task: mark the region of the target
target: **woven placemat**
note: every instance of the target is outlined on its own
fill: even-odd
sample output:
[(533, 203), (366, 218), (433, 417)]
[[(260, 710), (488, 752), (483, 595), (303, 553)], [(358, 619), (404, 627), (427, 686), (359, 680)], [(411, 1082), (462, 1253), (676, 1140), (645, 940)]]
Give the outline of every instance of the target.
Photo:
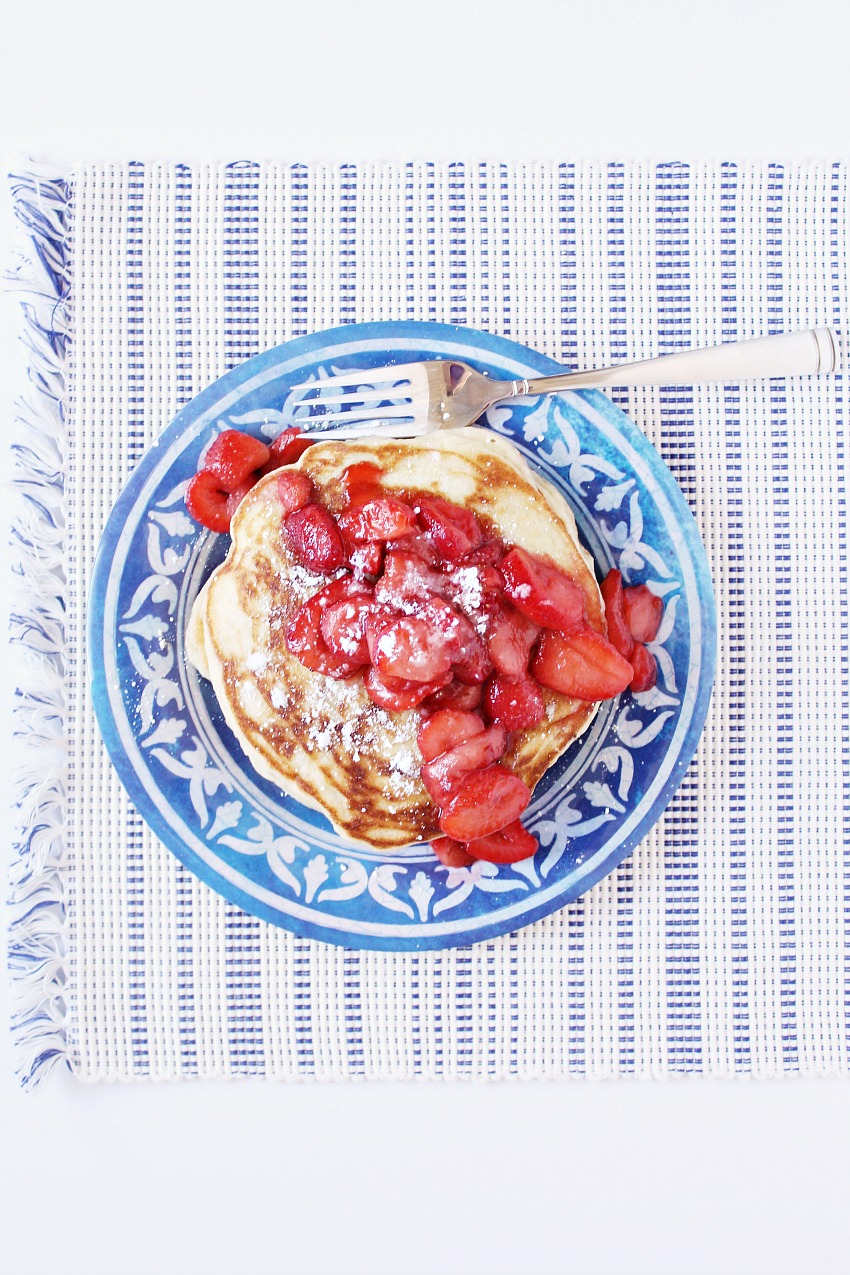
[(631, 858), (578, 902), (518, 933), (470, 948), (422, 954), (349, 951), (296, 937), (242, 913), (193, 878), (153, 837), (128, 801), (104, 753), (87, 690), (84, 642), (86, 590), (105, 517), (141, 454), (184, 403), (238, 361), (297, 335), (355, 320), (417, 319), (463, 324), (513, 338), (575, 368), (824, 323), (848, 329), (846, 164), (419, 164), (84, 165), (61, 177), (31, 170), (12, 179), (15, 204), (27, 243), (14, 272), (23, 297), (33, 387), (18, 419), (16, 541), (20, 570), (13, 626), (20, 661), (21, 830), (13, 862), (11, 955), (22, 1078), (32, 1085), (61, 1059), (83, 1080), (251, 1075), (285, 1078), (536, 1077), (847, 1072), (850, 902), (845, 364), (835, 376), (733, 386), (613, 391), (612, 397), (648, 435), (675, 474), (698, 521), (712, 568), (719, 619), (718, 676), (707, 726), (693, 765), (664, 817)]

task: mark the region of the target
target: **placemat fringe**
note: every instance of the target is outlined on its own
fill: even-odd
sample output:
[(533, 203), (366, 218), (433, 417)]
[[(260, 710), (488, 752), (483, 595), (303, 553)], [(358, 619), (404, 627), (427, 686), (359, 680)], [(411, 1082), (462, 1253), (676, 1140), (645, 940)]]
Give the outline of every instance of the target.
[(22, 1085), (34, 1089), (60, 1060), (67, 1060), (65, 988), (65, 869), (63, 865), (66, 750), (63, 723), (65, 715), (65, 642), (66, 580), (63, 565), (64, 524), (65, 370), (69, 334), (68, 311), (70, 273), (68, 269), (69, 188), (63, 177), (33, 167), (9, 177), (21, 243), (6, 282), (20, 293), (30, 386), (17, 405), (13, 443), (13, 499), (10, 637), (16, 662), (14, 732), (21, 760), (13, 781), (16, 812), (15, 850), (11, 870), (9, 963), (12, 979), (12, 1028)]

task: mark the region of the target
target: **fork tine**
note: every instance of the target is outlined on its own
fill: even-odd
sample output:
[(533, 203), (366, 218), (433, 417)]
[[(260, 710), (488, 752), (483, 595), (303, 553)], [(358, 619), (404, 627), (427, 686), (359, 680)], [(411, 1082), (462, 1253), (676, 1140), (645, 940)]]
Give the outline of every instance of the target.
[(394, 419), (405, 421), (412, 420), (409, 400), (404, 404), (379, 408), (353, 408), (348, 411), (323, 413), (317, 412), (299, 417), (293, 417), (293, 423), (297, 424), (306, 432), (323, 432), (325, 428), (329, 429), (367, 422), (375, 420)]
[[(409, 382), (407, 385), (370, 387), (332, 387), (337, 392), (322, 392), (315, 398), (298, 397), (295, 405), (311, 408), (348, 401), (355, 403), (374, 401), (378, 402), (393, 398), (399, 398), (410, 402)], [(297, 387), (289, 393), (291, 399), (296, 393)]]
[(412, 382), (428, 375), (423, 364), (412, 363), (404, 365), (389, 366), (371, 369), (360, 369), (293, 386), (289, 392), (293, 394), (300, 391), (315, 390), (321, 392), (326, 388), (363, 387), (394, 385), (405, 382)]

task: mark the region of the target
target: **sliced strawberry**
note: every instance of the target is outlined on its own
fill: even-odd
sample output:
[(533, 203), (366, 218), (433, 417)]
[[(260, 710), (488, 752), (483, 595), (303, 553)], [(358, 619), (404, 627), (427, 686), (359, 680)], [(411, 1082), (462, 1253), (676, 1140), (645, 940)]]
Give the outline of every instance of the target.
[(446, 577), (430, 567), (415, 553), (393, 548), (386, 551), (382, 576), (376, 584), (376, 600), (391, 606), (410, 609), (410, 603), (427, 600), (448, 591)]
[(218, 478), (209, 471), (202, 469), (192, 477), (188, 485), (185, 496), (186, 507), (193, 518), (202, 525), (217, 533), (229, 533), (231, 515), (229, 504), (229, 493), (222, 487)]
[(501, 758), (506, 748), (507, 734), (504, 729), (496, 725), (492, 725), (483, 731), (470, 737), (424, 764), (421, 769), (422, 782), (435, 804), (444, 807), (470, 773), (479, 772)]
[(431, 839), (430, 845), (436, 856), (445, 866), (452, 868), (458, 868), (471, 866), (475, 860), (465, 849), (462, 844), (445, 836)]
[(381, 678), (393, 677), (423, 683), (432, 681), (450, 672), (452, 664), (452, 652), (431, 619), (424, 615), (397, 615), (387, 616), (374, 611), (367, 621), (366, 628), (370, 660)]
[(513, 681), (496, 672), (486, 684), (484, 695), (484, 707), (489, 719), (510, 731), (528, 730), (544, 719), (545, 703), (539, 684), (527, 675)]
[(264, 467), (264, 472), (268, 473), (295, 462), (302, 456), (305, 451), (317, 441), (315, 438), (305, 438), (299, 428), (294, 426), (286, 429), (269, 444), (269, 458)]
[(563, 632), (571, 631), (582, 623), (585, 612), (584, 596), (580, 587), (559, 567), (518, 547), (513, 547), (502, 560), (500, 568), (505, 581), (505, 591), (517, 608), (540, 626)]
[(458, 561), (458, 566), (480, 565), (498, 568), (505, 554), (505, 547), (498, 540), (485, 540), (476, 548), (463, 555)]
[(541, 636), (536, 656), (532, 665), (532, 673), (540, 684), (558, 691), (572, 698), (593, 701), (610, 698), (618, 694), (628, 686), (633, 676), (632, 667), (607, 639), (588, 626), (576, 633), (566, 635), (548, 630)]
[(326, 607), (323, 611), (320, 623), (321, 634), (329, 650), (337, 656), (365, 665), (369, 663), (369, 652), (365, 634), (365, 622), (374, 605), (371, 593), (349, 597), (345, 600)]
[(328, 574), (343, 566), (346, 560), (346, 554), (342, 538), (334, 518), (322, 505), (310, 502), (286, 516), (283, 526), (285, 538), (294, 556), (301, 565), (314, 572)]
[(464, 562), (451, 567), (445, 574), (449, 587), (446, 594), (455, 606), (471, 619), (479, 628), (483, 628), (497, 598), (502, 597), (504, 582), (498, 569), (487, 564)]
[(375, 578), (380, 574), (384, 559), (384, 545), (378, 540), (355, 545), (349, 553), (349, 564), (354, 574), (360, 577), (370, 576)]
[(494, 667), (506, 677), (516, 679), (524, 676), (527, 671), (531, 649), (539, 634), (539, 627), (519, 610), (507, 603), (492, 606), (487, 627), (487, 648)]
[(369, 667), (364, 676), (365, 689), (374, 703), (380, 707), (392, 711), (403, 711), (415, 708), (427, 697), (441, 690), (451, 679), (451, 674), (447, 673), (443, 677), (427, 683), (417, 682), (393, 677), (381, 678), (374, 667)]
[(411, 554), (418, 558), (431, 568), (437, 566), (440, 560), (439, 555), (433, 545), (423, 533), (417, 533), (394, 541), (391, 547), (393, 552), (399, 551)]
[(599, 586), (605, 606), (608, 639), (621, 655), (626, 659), (630, 658), (634, 644), (634, 640), (625, 616), (622, 577), (618, 570), (612, 568)]
[(465, 843), (492, 834), (513, 823), (522, 813), (530, 802), (531, 791), (521, 778), (502, 765), (494, 764), (466, 775), (441, 812), (439, 826), (445, 835)]
[(645, 584), (627, 587), (623, 591), (623, 600), (626, 623), (635, 641), (645, 643), (653, 641), (657, 635), (663, 615), (663, 600), (651, 592)]
[(345, 509), (338, 517), (340, 529), (347, 539), (355, 542), (399, 540), (412, 534), (416, 528), (416, 516), (413, 510), (406, 502), (390, 496), (380, 496)]
[(287, 648), (300, 662), (313, 671), (337, 678), (348, 678), (363, 668), (364, 661), (335, 653), (330, 649), (322, 633), (322, 621), (326, 612), (341, 603), (363, 596), (361, 584), (349, 576), (342, 576), (320, 589), (302, 604), (289, 619), (285, 632)]
[(633, 648), (631, 663), (634, 671), (634, 675), (629, 688), (636, 693), (651, 689), (655, 684), (657, 679), (657, 668), (655, 660), (652, 654), (643, 643), (635, 642)]
[(475, 859), (502, 864), (517, 862), (532, 856), (538, 849), (537, 839), (525, 829), (519, 819), (492, 833), (478, 837), (462, 845), (462, 849)]
[(282, 505), (284, 517), (304, 507), (311, 498), (313, 490), (313, 483), (308, 474), (298, 469), (287, 468), (278, 474), (277, 487), (278, 495)]
[(482, 683), (466, 684), (454, 679), (443, 688), (427, 696), (422, 702), (422, 708), (428, 711), (436, 711), (443, 708), (448, 708), (466, 711), (471, 711), (479, 707), (482, 702), (483, 694)]
[(459, 710), (445, 709), (436, 712), (422, 724), (417, 737), (417, 744), (424, 760), (428, 762), (473, 736), (483, 733), (485, 729), (485, 723), (477, 713)]
[(493, 666), (483, 640), (465, 617), (449, 608), (454, 615), (450, 621), (443, 620), (443, 630), (452, 655), (452, 668), (457, 680), (465, 684), (482, 684), (492, 671)]
[(243, 500), (253, 488), (256, 484), (257, 479), (252, 475), (246, 482), (232, 492), (228, 494), (226, 504), (228, 516), (231, 522), (236, 510)]
[(261, 441), (240, 431), (229, 429), (218, 435), (206, 452), (203, 468), (216, 476), (223, 490), (232, 493), (244, 484), (249, 477), (266, 464), (270, 455), (270, 449)]
[(473, 513), (438, 496), (420, 496), (416, 503), (420, 524), (442, 559), (450, 561), (456, 560), (478, 547), (483, 539), (482, 530)]

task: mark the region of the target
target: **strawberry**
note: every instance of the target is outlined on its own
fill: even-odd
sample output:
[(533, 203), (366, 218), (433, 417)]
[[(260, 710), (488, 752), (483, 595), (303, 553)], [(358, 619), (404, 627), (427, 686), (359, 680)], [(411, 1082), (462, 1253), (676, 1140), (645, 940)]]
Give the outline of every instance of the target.
[(458, 559), (478, 547), (483, 539), (481, 527), (473, 513), (438, 496), (420, 496), (416, 501), (419, 523), (441, 558), (451, 561)]
[(265, 465), (265, 472), (271, 472), (298, 460), (309, 447), (317, 440), (303, 437), (300, 428), (292, 426), (286, 429), (272, 441), (269, 447), (269, 458)]
[(462, 845), (462, 849), (473, 858), (501, 864), (517, 862), (532, 856), (538, 850), (538, 843), (535, 837), (525, 829), (519, 819), (492, 833), (478, 837)]
[(568, 635), (550, 631), (543, 632), (532, 667), (533, 675), (541, 685), (554, 689), (572, 698), (589, 701), (611, 698), (625, 689), (633, 678), (632, 666), (604, 636), (587, 626), (578, 632)]
[(466, 684), (454, 679), (443, 688), (427, 696), (422, 702), (422, 708), (427, 711), (435, 711), (446, 708), (468, 711), (478, 708), (482, 701), (483, 693), (482, 683)]
[(396, 607), (409, 609), (411, 603), (429, 599), (447, 592), (446, 576), (430, 567), (415, 553), (393, 547), (386, 552), (383, 573), (376, 585), (376, 601)]
[(286, 647), (300, 662), (313, 671), (337, 678), (348, 678), (363, 667), (364, 662), (349, 653), (339, 654), (330, 648), (322, 633), (322, 622), (326, 612), (340, 604), (362, 598), (369, 602), (370, 597), (361, 584), (349, 576), (342, 576), (332, 581), (307, 599), (290, 617), (285, 630)]
[(394, 541), (390, 547), (393, 552), (402, 552), (410, 554), (418, 558), (429, 567), (436, 567), (440, 560), (439, 555), (432, 544), (423, 533), (419, 532)]
[(508, 731), (517, 731), (531, 728), (543, 720), (545, 709), (544, 699), (539, 684), (527, 675), (513, 681), (496, 672), (487, 683), (484, 692), (484, 706), (488, 718)]
[(502, 598), (504, 582), (498, 569), (488, 564), (465, 562), (452, 566), (444, 575), (448, 585), (446, 593), (454, 605), (468, 617), (481, 632), (498, 598)]
[(436, 712), (422, 724), (417, 737), (417, 744), (424, 760), (428, 762), (471, 737), (483, 733), (485, 729), (485, 723), (477, 713), (459, 710), (445, 709)]
[(291, 551), (298, 562), (308, 570), (321, 574), (328, 574), (343, 566), (346, 560), (346, 554), (339, 528), (331, 514), (322, 506), (313, 502), (309, 502), (302, 507), (289, 514), (284, 521), (283, 527), (285, 538)]
[(270, 449), (261, 441), (240, 431), (230, 429), (223, 432), (215, 438), (205, 455), (203, 468), (217, 478), (221, 487), (226, 491), (232, 493), (242, 486), (254, 473), (265, 465), (270, 455)]
[(298, 469), (287, 468), (280, 472), (277, 481), (278, 496), (282, 505), (284, 517), (300, 509), (306, 505), (312, 496), (313, 484), (308, 474)]
[(430, 845), (436, 856), (446, 867), (457, 868), (471, 866), (475, 860), (465, 849), (462, 844), (445, 836), (431, 839)]
[(365, 624), (371, 662), (381, 678), (394, 677), (422, 683), (432, 681), (451, 671), (452, 652), (429, 618), (423, 615), (386, 615), (374, 611)]
[(470, 773), (479, 772), (501, 758), (506, 748), (507, 734), (501, 727), (493, 725), (479, 733), (472, 735), (424, 764), (421, 769), (421, 778), (426, 789), (436, 805), (444, 807)]
[(506, 677), (516, 679), (524, 676), (527, 671), (531, 649), (539, 634), (539, 627), (520, 611), (507, 602), (492, 607), (487, 627), (487, 648), (494, 667)]
[(422, 682), (390, 677), (382, 678), (374, 667), (369, 667), (364, 676), (365, 689), (374, 703), (380, 707), (392, 711), (403, 711), (415, 708), (426, 698), (445, 687), (451, 681), (451, 674), (447, 673), (431, 682)]
[(384, 545), (379, 541), (371, 541), (355, 545), (349, 553), (349, 564), (354, 574), (360, 577), (368, 576), (376, 577), (380, 574), (384, 559)]
[(365, 665), (369, 663), (369, 652), (365, 634), (365, 622), (374, 604), (370, 593), (362, 596), (354, 596), (326, 607), (323, 611), (320, 622), (321, 634), (329, 650), (339, 657)]
[(505, 583), (505, 592), (518, 609), (540, 626), (564, 632), (574, 630), (582, 623), (585, 613), (584, 596), (579, 586), (559, 567), (515, 546), (503, 558), (500, 567)]
[(504, 546), (498, 540), (484, 540), (479, 546), (465, 554), (458, 560), (457, 565), (461, 567), (475, 565), (498, 568), (505, 554)]
[(623, 602), (626, 622), (635, 641), (645, 643), (653, 641), (657, 635), (663, 614), (663, 600), (651, 592), (645, 584), (627, 587), (623, 591)]
[(222, 487), (218, 478), (209, 471), (202, 469), (195, 474), (188, 484), (185, 496), (186, 507), (193, 518), (203, 526), (217, 533), (225, 533), (229, 532), (232, 511), (229, 505), (230, 494)]
[(522, 813), (530, 802), (531, 793), (524, 781), (505, 767), (497, 763), (467, 774), (441, 812), (439, 825), (443, 833), (456, 841), (469, 842), (480, 837), (488, 836), (513, 823)]
[(493, 665), (484, 642), (464, 617), (459, 617), (453, 629), (453, 671), (458, 681), (465, 684), (479, 684), (484, 682), (492, 671)]
[(612, 568), (601, 583), (600, 588), (605, 606), (608, 639), (620, 654), (626, 659), (630, 659), (635, 642), (625, 616), (622, 576), (618, 570)]
[(416, 517), (412, 508), (404, 501), (388, 496), (381, 496), (347, 508), (338, 517), (339, 526), (345, 538), (354, 542), (399, 540), (413, 533), (416, 528)]
[(657, 678), (657, 667), (654, 657), (642, 642), (634, 642), (631, 663), (634, 671), (634, 675), (630, 684), (630, 689), (635, 692), (640, 692), (648, 690), (655, 685)]

